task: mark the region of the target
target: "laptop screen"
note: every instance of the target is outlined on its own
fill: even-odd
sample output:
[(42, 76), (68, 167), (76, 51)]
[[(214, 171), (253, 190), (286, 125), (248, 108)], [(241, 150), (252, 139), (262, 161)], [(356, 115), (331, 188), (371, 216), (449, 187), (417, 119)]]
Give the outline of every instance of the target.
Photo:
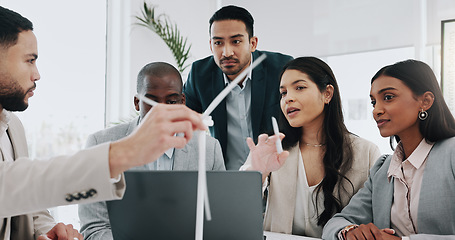
[[(107, 206), (114, 240), (147, 239), (195, 239), (195, 234), (197, 187), (197, 171), (128, 171), (124, 173), (127, 186), (125, 194), (122, 200), (107, 201)], [(261, 176), (260, 172), (244, 171), (208, 171), (207, 178), (209, 200), (212, 217), (211, 221), (204, 221), (204, 239), (239, 239), (258, 240), (263, 239), (261, 185)]]

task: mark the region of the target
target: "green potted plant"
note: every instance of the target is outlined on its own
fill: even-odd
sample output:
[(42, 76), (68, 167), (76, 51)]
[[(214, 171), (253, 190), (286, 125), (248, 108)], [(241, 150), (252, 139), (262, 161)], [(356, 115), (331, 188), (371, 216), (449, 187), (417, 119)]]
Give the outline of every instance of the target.
[(143, 8), (141, 12), (141, 16), (136, 16), (136, 20), (140, 21), (134, 24), (145, 27), (151, 30), (157, 34), (165, 43), (171, 51), (177, 63), (177, 69), (182, 73), (190, 65), (185, 63), (190, 56), (191, 43), (187, 45), (187, 38), (182, 36), (176, 24), (171, 22), (168, 16), (164, 14), (155, 15), (155, 8), (157, 7), (152, 4), (147, 4), (144, 0)]

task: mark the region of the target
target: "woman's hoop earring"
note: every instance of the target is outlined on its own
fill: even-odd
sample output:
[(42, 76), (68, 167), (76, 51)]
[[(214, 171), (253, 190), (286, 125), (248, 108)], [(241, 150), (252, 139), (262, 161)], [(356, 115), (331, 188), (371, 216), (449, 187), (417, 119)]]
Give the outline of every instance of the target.
[(418, 115), (419, 119), (423, 121), (424, 120), (428, 117), (428, 115), (427, 111), (426, 111), (422, 109), (421, 110)]

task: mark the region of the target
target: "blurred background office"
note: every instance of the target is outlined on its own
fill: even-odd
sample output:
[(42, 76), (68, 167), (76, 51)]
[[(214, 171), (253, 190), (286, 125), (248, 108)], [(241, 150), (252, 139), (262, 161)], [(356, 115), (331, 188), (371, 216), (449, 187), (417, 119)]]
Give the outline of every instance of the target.
[[(250, 11), (255, 20), (255, 35), (259, 38), (258, 49), (263, 50), (277, 51), (294, 56), (315, 56), (321, 58), (331, 66), (339, 82), (347, 126), (350, 131), (376, 143), (384, 153), (391, 152), (387, 139), (381, 138), (371, 115), (371, 106), (369, 96), (370, 79), (382, 66), (410, 58), (419, 59), (429, 64), (440, 80), (441, 68), (441, 21), (455, 19), (455, 1), (451, 0), (303, 0), (152, 0), (145, 1), (155, 6), (155, 14), (166, 14), (192, 46), (187, 64), (211, 54), (209, 46), (208, 20), (219, 7), (232, 4), (244, 7)], [(144, 0), (81, 0), (77, 1), (57, 0), (0, 0), (0, 5), (18, 12), (33, 21), (38, 42), (39, 59), (37, 63), (41, 74), (41, 80), (37, 82), (36, 94), (30, 101), (30, 107), (23, 113), (18, 114), (25, 126), (31, 157), (42, 158), (59, 154), (67, 154), (84, 147), (87, 135), (123, 120), (129, 120), (135, 114), (131, 99), (135, 93), (135, 78), (141, 67), (150, 61), (165, 61), (176, 65), (172, 53), (160, 37), (147, 28), (136, 25), (136, 16), (141, 16)], [(57, 220), (72, 224), (79, 229), (77, 206), (55, 208), (51, 210)], [(455, 89), (455, 81), (444, 81), (445, 92)], [(455, 108), (454, 96), (450, 95), (446, 99), (453, 113)], [(185, 81), (189, 66), (182, 74)]]

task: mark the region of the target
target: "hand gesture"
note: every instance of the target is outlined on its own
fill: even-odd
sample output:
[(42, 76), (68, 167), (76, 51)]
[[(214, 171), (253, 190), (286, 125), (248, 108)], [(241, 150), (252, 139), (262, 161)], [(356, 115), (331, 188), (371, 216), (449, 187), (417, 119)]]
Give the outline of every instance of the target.
[[(284, 163), (289, 154), (289, 151), (284, 151), (278, 155), (277, 150), (275, 143), (279, 136), (274, 135), (270, 137), (266, 134), (261, 134), (258, 138), (258, 143), (256, 146), (251, 138), (247, 138), (247, 143), (250, 149), (251, 160), (252, 170), (260, 171), (263, 175), (263, 177), (268, 175), (271, 172), (278, 170)], [(281, 141), (284, 137), (284, 134), (280, 134), (279, 138)]]
[(51, 240), (49, 239), (56, 240), (82, 240), (84, 239), (82, 235), (76, 229), (75, 230), (71, 224), (66, 225), (62, 223), (58, 223), (48, 232), (44, 235), (39, 236), (36, 240)]

